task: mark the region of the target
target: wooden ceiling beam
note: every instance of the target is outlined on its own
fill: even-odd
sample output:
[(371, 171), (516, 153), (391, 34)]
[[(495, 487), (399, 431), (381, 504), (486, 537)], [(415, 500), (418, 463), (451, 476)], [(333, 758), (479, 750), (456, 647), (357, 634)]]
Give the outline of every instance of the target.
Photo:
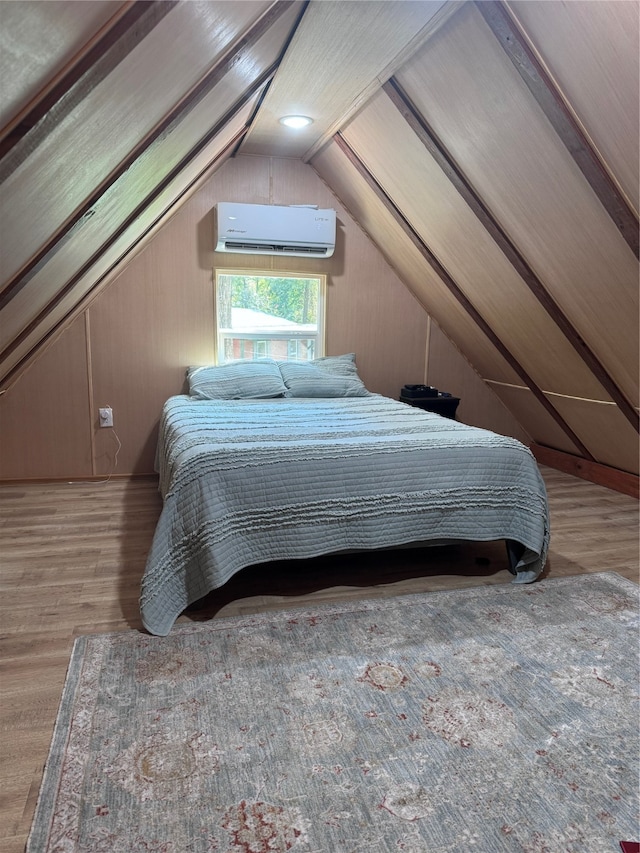
[[(65, 223), (57, 229), (40, 249), (0, 290), (0, 310), (17, 295), (30, 279), (50, 258), (85, 218), (93, 215), (92, 210), (106, 193), (131, 166), (143, 154), (161, 137), (182, 121), (185, 117), (233, 67), (244, 59), (247, 52), (294, 2), (294, 0), (278, 0), (234, 43), (181, 101), (130, 152), (126, 158), (105, 179)], [(249, 90), (256, 91), (275, 73), (276, 62), (269, 70), (267, 75), (263, 74)]]
[(0, 144), (0, 184), (4, 181), (42, 142), (77, 105), (128, 56), (131, 52), (175, 6), (179, 0), (137, 0), (50, 90), (45, 93), (21, 119), (4, 136)]
[(466, 176), (397, 81), (392, 77), (383, 87), (386, 94), (436, 162), (499, 247), (524, 282), (568, 340), (597, 379), (635, 429), (640, 433), (640, 417), (636, 409), (569, 320), (507, 234), (486, 206)]
[(475, 0), (477, 8), (533, 96), (636, 257), (640, 257), (640, 235), (638, 218), (620, 189), (567, 105), (558, 87), (530, 48), (502, 0)]
[[(260, 88), (254, 83), (197, 144), (156, 186), (84, 264), (10, 344), (0, 354), (0, 362), (9, 355), (45, 320), (47, 316), (73, 289), (82, 278), (100, 258), (117, 240), (144, 212), (147, 208), (232, 119), (235, 115)], [(66, 315), (51, 328), (18, 363), (12, 367), (2, 379), (0, 387), (0, 394), (10, 386), (15, 376), (23, 370), (26, 364), (40, 348), (68, 322), (70, 316)], [(166, 209), (136, 239), (135, 243), (104, 272), (83, 296), (83, 302), (93, 296), (102, 283), (123, 259), (156, 225), (158, 220), (167, 215)], [(216, 163), (232, 153), (249, 129), (251, 123), (247, 122), (242, 127), (206, 167), (206, 171), (210, 170)], [(264, 85), (275, 72), (277, 64), (275, 63), (260, 77), (260, 85)], [(185, 194), (201, 176), (197, 176), (182, 190), (181, 195)], [(70, 313), (76, 314), (75, 305)]]
[(594, 458), (578, 437), (538, 386), (508, 349), (440, 262), (366, 166), (339, 131), (332, 139), (362, 178), (398, 224), (425, 260), (460, 304), (529, 389), (585, 458), (594, 462)]

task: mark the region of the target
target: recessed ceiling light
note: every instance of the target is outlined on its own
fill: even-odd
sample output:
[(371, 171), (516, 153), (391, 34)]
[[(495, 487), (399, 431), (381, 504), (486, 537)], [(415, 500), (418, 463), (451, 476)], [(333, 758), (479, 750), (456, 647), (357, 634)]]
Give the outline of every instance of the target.
[(288, 127), (297, 129), (305, 127), (311, 124), (314, 121), (310, 117), (298, 115), (288, 115), (290, 116), (285, 116), (279, 119), (280, 123)]

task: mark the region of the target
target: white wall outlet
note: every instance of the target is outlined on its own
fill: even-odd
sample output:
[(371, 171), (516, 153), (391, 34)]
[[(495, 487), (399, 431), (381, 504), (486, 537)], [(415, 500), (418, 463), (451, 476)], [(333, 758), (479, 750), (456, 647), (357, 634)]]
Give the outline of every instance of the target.
[(99, 421), (100, 427), (113, 427), (113, 412), (111, 407), (104, 407), (99, 409)]

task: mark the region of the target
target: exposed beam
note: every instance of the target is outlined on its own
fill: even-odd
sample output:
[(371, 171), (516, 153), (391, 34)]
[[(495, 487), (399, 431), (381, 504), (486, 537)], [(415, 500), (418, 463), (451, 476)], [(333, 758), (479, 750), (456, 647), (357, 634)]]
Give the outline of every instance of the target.
[[(9, 355), (45, 320), (47, 316), (73, 289), (82, 278), (100, 258), (135, 221), (144, 211), (166, 188), (201, 150), (212, 140), (244, 105), (249, 98), (243, 96), (189, 153), (154, 189), (145, 199), (109, 237), (82, 267), (48, 303), (21, 333), (2, 353), (0, 357), (4, 358)], [(8, 389), (15, 377), (19, 375), (37, 350), (46, 343), (68, 322), (72, 313), (75, 317), (77, 305), (54, 325), (5, 375), (0, 382), (0, 394)], [(134, 244), (128, 247), (122, 255), (116, 259), (83, 296), (83, 301), (93, 297), (103, 282), (132, 250), (141, 241), (155, 228), (159, 220), (165, 217), (168, 211), (164, 210), (136, 239)], [(250, 124), (246, 123), (240, 129), (206, 167), (205, 171), (211, 170), (215, 164), (231, 155), (239, 142), (248, 131)], [(182, 191), (181, 196), (188, 192), (201, 176), (197, 175)]]
[[(216, 123), (198, 142), (158, 183), (82, 266), (55, 295), (38, 314), (0, 354), (0, 361), (9, 355), (45, 320), (47, 316), (73, 289), (82, 278), (100, 258), (116, 241), (144, 212), (194, 158), (199, 154), (248, 102), (274, 75), (278, 64), (277, 60), (246, 90)], [(224, 149), (223, 153), (233, 151), (251, 125), (247, 122)], [(107, 272), (93, 285), (92, 290), (100, 284)], [(142, 240), (149, 228), (135, 240)], [(7, 375), (6, 379), (12, 375), (13, 369)], [(216, 155), (214, 162), (223, 155)], [(189, 187), (185, 187), (183, 193), (188, 191)], [(65, 322), (65, 317), (57, 325)]]
[(368, 169), (342, 135), (339, 133), (334, 136), (333, 140), (401, 228), (425, 260), (460, 304), (547, 411), (585, 458), (593, 460), (593, 456), (554, 407), (543, 392), (511, 353), (443, 266)]
[[(56, 230), (39, 250), (4, 286), (0, 292), (0, 310), (17, 295), (30, 279), (55, 253), (69, 237), (75, 228), (82, 224), (83, 218), (93, 216), (92, 210), (106, 193), (135, 162), (143, 154), (165, 134), (169, 132), (182, 121), (185, 117), (233, 67), (244, 60), (248, 51), (292, 4), (295, 0), (278, 0), (229, 48), (180, 102), (132, 149), (124, 160), (98, 185), (94, 191), (62, 226)], [(258, 85), (252, 87), (251, 91), (256, 91), (265, 83), (265, 75), (261, 75)], [(269, 79), (276, 72), (273, 66), (268, 73)]]
[(507, 234), (486, 206), (461, 169), (396, 80), (392, 78), (382, 88), (403, 117), (499, 247), (521, 278), (568, 340), (635, 429), (640, 432), (640, 417), (636, 409), (569, 320)]
[(636, 257), (640, 257), (640, 235), (637, 217), (569, 109), (557, 86), (532, 51), (501, 0), (476, 0), (476, 6), (549, 121)]
[[(123, 18), (126, 17), (139, 0), (125, 0), (117, 10), (65, 64), (57, 73), (53, 75), (27, 103), (0, 128), (0, 159), (16, 142), (2, 145), (8, 136), (15, 133), (14, 141), (18, 141), (42, 116), (60, 97), (59, 90), (66, 91), (85, 70), (82, 66), (86, 57), (105, 36), (105, 34), (115, 29)], [(143, 8), (138, 8), (136, 14), (141, 12)], [(52, 95), (55, 89), (59, 93)]]
[(578, 477), (638, 499), (640, 495), (639, 480), (637, 475), (599, 463), (585, 460), (564, 452), (538, 444), (533, 444), (530, 449), (539, 463)]
[[(277, 65), (279, 66), (293, 40), (297, 30), (303, 18), (311, 0), (299, 0), (300, 4), (300, 8), (295, 25), (291, 29), (288, 36), (283, 43)], [(273, 82), (273, 77), (264, 89), (260, 96), (248, 121), (249, 129), (251, 129)], [(243, 136), (238, 142), (231, 156), (234, 157), (238, 154), (244, 140)]]
[(176, 5), (178, 0), (138, 0), (124, 14), (38, 102), (31, 109), (4, 137), (0, 143), (0, 184), (4, 181), (43, 141), (72, 110), (104, 79), (108, 76)]

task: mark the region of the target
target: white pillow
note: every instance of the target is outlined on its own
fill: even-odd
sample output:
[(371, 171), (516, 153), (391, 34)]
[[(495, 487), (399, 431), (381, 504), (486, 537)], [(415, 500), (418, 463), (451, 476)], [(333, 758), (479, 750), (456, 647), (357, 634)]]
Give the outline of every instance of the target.
[(271, 359), (233, 361), (217, 366), (190, 367), (187, 372), (189, 387), (189, 394), (196, 399), (255, 399), (288, 396), (288, 391), (283, 381), (277, 362)]
[(370, 395), (357, 373), (354, 353), (340, 356), (330, 356), (318, 358), (311, 361), (282, 361), (278, 363), (289, 397), (358, 397)]

